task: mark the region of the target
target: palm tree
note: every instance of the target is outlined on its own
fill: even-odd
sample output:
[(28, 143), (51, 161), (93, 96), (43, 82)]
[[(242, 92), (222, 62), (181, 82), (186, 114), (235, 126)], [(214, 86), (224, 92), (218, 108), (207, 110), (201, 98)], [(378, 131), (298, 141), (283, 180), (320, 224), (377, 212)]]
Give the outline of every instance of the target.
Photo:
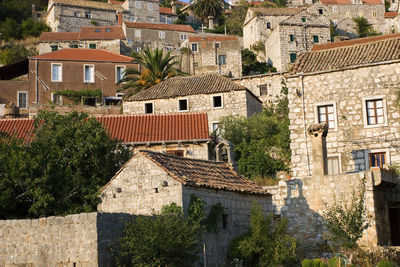
[(176, 59), (176, 56), (171, 56), (171, 52), (163, 53), (163, 50), (157, 48), (153, 50), (147, 47), (147, 48), (139, 52), (134, 52), (132, 56), (133, 58), (132, 62), (140, 65), (139, 70), (133, 68), (129, 68), (125, 70), (123, 77), (118, 83), (123, 85), (118, 91), (125, 92), (124, 97), (128, 97), (157, 84), (164, 80), (174, 76), (188, 75), (178, 69), (179, 63)]
[(214, 18), (216, 18), (220, 15), (221, 15), (224, 9), (224, 1), (222, 0), (197, 0), (193, 5), (193, 10), (195, 14), (199, 17), (204, 19), (204, 21), (207, 21), (208, 16), (214, 16)]

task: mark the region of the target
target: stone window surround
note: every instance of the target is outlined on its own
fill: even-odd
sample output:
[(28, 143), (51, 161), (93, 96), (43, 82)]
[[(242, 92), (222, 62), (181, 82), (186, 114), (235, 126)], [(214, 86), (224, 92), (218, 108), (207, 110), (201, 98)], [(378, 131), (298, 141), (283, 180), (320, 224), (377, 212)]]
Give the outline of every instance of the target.
[(119, 82), (118, 77), (118, 68), (119, 68), (123, 69), (121, 71), (121, 79), (122, 77), (123, 70), (124, 72), (126, 69), (126, 65), (116, 65), (115, 68), (115, 82), (117, 83)]
[[(86, 83), (95, 83), (95, 68), (94, 64), (84, 64), (83, 67), (83, 82)], [(86, 67), (93, 67), (93, 72), (89, 80), (86, 80), (86, 77), (85, 73)]]
[(386, 159), (385, 157), (386, 163), (384, 163), (388, 166), (392, 165), (391, 164), (390, 155), (390, 149), (388, 148), (384, 149), (380, 148), (376, 149), (371, 149), (367, 151), (364, 152), (364, 157), (366, 170), (368, 170), (371, 168), (369, 162), (369, 154), (372, 153), (385, 153), (386, 155)]
[[(54, 95), (58, 95), (57, 92), (51, 92), (51, 101), (54, 105), (55, 104), (53, 100), (54, 100)], [(59, 95), (60, 102), (59, 105), (62, 105), (63, 103), (63, 96), (61, 95)]]
[[(63, 79), (62, 78), (63, 74), (62, 76), (63, 73), (62, 68), (62, 63), (51, 63), (51, 82), (62, 82)], [(60, 76), (58, 80), (53, 80), (53, 70), (54, 72), (53, 66), (54, 66), (56, 65), (60, 66), (60, 73), (59, 77)]]
[[(194, 52), (198, 52), (199, 51), (198, 47), (199, 49), (199, 46), (197, 42), (193, 43), (192, 42), (190, 46), (192, 47), (190, 47), (193, 53)], [(193, 50), (193, 44), (196, 44), (196, 50)]]
[(342, 166), (341, 153), (327, 153), (327, 160), (328, 162), (328, 158), (335, 157), (339, 158), (338, 159), (339, 169), (339, 173), (340, 175), (343, 171), (342, 170)]
[(135, 1), (135, 9), (141, 9), (142, 8), (142, 4), (141, 1)]
[(185, 34), (181, 33), (180, 36), (180, 40), (187, 40), (187, 34)]
[[(145, 114), (154, 114), (154, 101), (151, 101), (143, 103), (144, 113)], [(150, 113), (146, 113), (146, 104), (152, 104), (152, 112)]]
[(319, 102), (315, 104), (314, 105), (314, 118), (315, 124), (317, 124), (319, 123), (318, 112), (318, 107), (322, 106), (333, 105), (334, 117), (334, 119), (335, 127), (328, 130), (328, 131), (333, 132), (337, 132), (338, 130), (337, 110), (336, 106), (336, 102), (332, 101), (329, 101), (325, 102)]
[(219, 121), (212, 121), (211, 123), (212, 127), (212, 131), (218, 131), (219, 127)]
[[(181, 112), (185, 112), (189, 111), (189, 102), (188, 98), (179, 98), (178, 101), (178, 111)], [(186, 100), (187, 109), (183, 110), (180, 109), (180, 101), (182, 100)]]
[[(212, 109), (222, 109), (224, 106), (223, 95), (221, 94), (217, 94), (219, 95), (212, 95), (211, 99), (212, 101)], [(221, 97), (221, 106), (217, 107), (214, 107), (214, 98), (217, 97), (219, 97), (217, 96)]]
[(147, 2), (147, 10), (151, 12), (153, 11), (153, 7), (152, 3)]
[(137, 38), (141, 38), (141, 30), (139, 29), (135, 29), (134, 32), (134, 37)]
[[(17, 99), (18, 107), (21, 109), (27, 109), (28, 107), (28, 95), (29, 97), (28, 91), (17, 91)], [(19, 102), (20, 98), (20, 94), (25, 94), (26, 98), (26, 106), (24, 107), (20, 107), (19, 103), (21, 102)]]
[(158, 34), (159, 38), (164, 39), (165, 39), (165, 32), (163, 31), (159, 31)]
[(334, 13), (338, 13), (338, 6), (334, 5), (336, 6), (332, 6), (332, 10)]
[[(387, 114), (386, 101), (385, 96), (383, 95), (379, 95), (375, 96), (366, 96), (362, 97), (362, 107), (364, 128), (375, 128), (384, 126), (388, 126)], [(384, 124), (378, 124), (368, 125), (367, 114), (366, 102), (370, 100), (380, 100), (378, 99), (382, 99), (383, 107)]]

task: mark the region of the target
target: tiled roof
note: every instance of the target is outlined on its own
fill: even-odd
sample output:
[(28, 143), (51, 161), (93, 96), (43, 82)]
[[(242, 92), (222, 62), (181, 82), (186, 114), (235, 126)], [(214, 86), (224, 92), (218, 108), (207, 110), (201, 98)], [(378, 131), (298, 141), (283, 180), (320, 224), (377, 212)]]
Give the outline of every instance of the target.
[(237, 36), (232, 35), (228, 36), (216, 35), (213, 35), (209, 36), (189, 36), (189, 42), (200, 42), (201, 40), (205, 40), (209, 42), (216, 41), (227, 41), (238, 40)]
[(190, 95), (219, 93), (232, 91), (247, 90), (247, 88), (241, 85), (237, 84), (222, 76), (217, 74), (204, 74), (206, 75), (172, 77), (152, 87), (142, 91), (128, 98), (127, 101), (139, 101), (155, 99), (172, 98)]
[(290, 16), (295, 15), (305, 9), (303, 8), (271, 8), (257, 7), (253, 7), (255, 8), (250, 8), (254, 13), (267, 16)]
[(118, 11), (122, 11), (122, 6), (104, 2), (93, 1), (83, 0), (52, 0), (52, 2), (59, 4), (67, 5), (72, 6), (87, 7), (101, 9)]
[(174, 179), (186, 186), (193, 187), (198, 187), (237, 192), (262, 195), (271, 195), (253, 182), (234, 171), (232, 167), (225, 163), (185, 158), (149, 151), (142, 151), (140, 152), (168, 173)]
[(161, 7), (160, 5), (159, 10), (159, 12), (162, 14), (176, 15), (176, 14), (172, 12), (172, 8), (166, 7)]
[(400, 34), (390, 34), (392, 35), (372, 37), (329, 44), (325, 45), (325, 49), (321, 48), (322, 46), (313, 47), (313, 51), (300, 54), (295, 63), (292, 73), (310, 73), (324, 71), (339, 70), (344, 68), (376, 63), (396, 60), (400, 60)]
[(123, 140), (124, 143), (149, 142), (187, 140), (209, 140), (209, 134), (207, 113), (183, 113), (181, 114), (144, 115), (129, 115), (107, 116), (96, 117), (106, 129), (109, 134), (115, 139)]
[(380, 0), (362, 0), (363, 5), (364, 4), (371, 5), (382, 5), (385, 3)]
[[(115, 139), (121, 140), (125, 143), (141, 143), (150, 142), (173, 141), (208, 140), (209, 136), (207, 113), (183, 113), (181, 114), (145, 115), (129, 115), (107, 116), (100, 116), (96, 118), (103, 126), (111, 137)], [(32, 137), (33, 123), (33, 119), (0, 119), (0, 133), (5, 132), (11, 135), (28, 140)]]
[(42, 32), (39, 42), (54, 41), (71, 41), (78, 40), (79, 33), (77, 32)]
[[(320, 0), (321, 3), (325, 5), (353, 5), (353, 3), (349, 0)], [(362, 0), (363, 5), (364, 4), (371, 5), (381, 5), (384, 3), (380, 0)]]
[(80, 32), (44, 32), (42, 33), (39, 41), (43, 42), (66, 41), (89, 40), (105, 40), (126, 39), (123, 31), (122, 27), (116, 26), (92, 26), (88, 27), (81, 27)]
[(394, 18), (398, 16), (398, 12), (385, 12), (384, 14), (384, 18)]
[(104, 50), (96, 49), (70, 48), (72, 49), (63, 49), (48, 53), (36, 56), (30, 57), (30, 59), (58, 60), (73, 61), (93, 61), (114, 62), (122, 62), (129, 63), (133, 60), (130, 57), (110, 52)]
[(107, 1), (111, 4), (121, 5), (125, 2), (123, 1), (109, 0)]
[(133, 22), (124, 22), (128, 28), (148, 29), (161, 30), (173, 31), (188, 32), (195, 33), (195, 30), (189, 25), (169, 24), (153, 23)]

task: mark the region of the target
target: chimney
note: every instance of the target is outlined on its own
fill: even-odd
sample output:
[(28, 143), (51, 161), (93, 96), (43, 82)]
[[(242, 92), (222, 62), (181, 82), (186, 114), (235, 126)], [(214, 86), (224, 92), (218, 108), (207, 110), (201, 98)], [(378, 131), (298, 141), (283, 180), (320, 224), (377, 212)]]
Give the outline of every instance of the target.
[(208, 16), (209, 28), (210, 29), (214, 29), (214, 17), (212, 16)]
[(120, 26), (121, 26), (123, 21), (123, 13), (119, 11), (117, 12), (118, 24)]
[(177, 14), (177, 4), (176, 0), (172, 0), (171, 2), (171, 6), (172, 12), (173, 14)]
[(312, 150), (313, 172), (313, 177), (319, 177), (324, 176), (327, 172), (327, 160), (326, 141), (326, 137), (328, 130), (328, 125), (325, 123), (320, 123), (318, 124), (310, 125), (307, 130), (307, 131), (311, 138), (312, 142)]

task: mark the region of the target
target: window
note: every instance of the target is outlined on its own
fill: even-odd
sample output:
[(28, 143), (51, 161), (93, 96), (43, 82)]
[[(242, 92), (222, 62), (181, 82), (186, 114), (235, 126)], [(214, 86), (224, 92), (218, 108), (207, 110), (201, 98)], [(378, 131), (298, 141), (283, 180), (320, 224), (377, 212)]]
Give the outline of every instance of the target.
[(227, 214), (223, 214), (222, 217), (222, 227), (223, 229), (227, 229), (228, 221), (228, 216)]
[(144, 107), (145, 114), (150, 114), (154, 113), (153, 107), (153, 103), (146, 103), (145, 102)]
[(24, 91), (19, 91), (18, 94), (18, 107), (22, 109), (24, 109), (28, 108), (28, 92)]
[(328, 175), (335, 175), (340, 173), (339, 164), (339, 156), (332, 156), (327, 158), (327, 163), (328, 167), (327, 169)]
[(160, 15), (160, 22), (165, 22), (165, 15)]
[(213, 131), (217, 131), (219, 127), (219, 122), (215, 122), (213, 123), (212, 124), (212, 129)]
[(337, 6), (333, 6), (333, 8), (332, 6), (333, 12), (337, 13), (338, 11), (338, 7)]
[(186, 99), (180, 99), (178, 102), (179, 108), (178, 106), (179, 110), (180, 111), (188, 111), (188, 100)]
[(384, 152), (380, 152), (376, 153), (370, 153), (369, 156), (369, 160), (370, 168), (375, 168), (380, 167), (378, 168), (383, 168), (386, 163), (386, 153)]
[(163, 38), (161, 39), (165, 38), (165, 32), (161, 31), (159, 31), (159, 38)]
[(85, 14), (85, 18), (90, 19), (92, 18), (92, 13), (88, 11), (86, 11)]
[(319, 9), (318, 10), (318, 14), (323, 15), (323, 9), (321, 8)]
[(116, 97), (123, 98), (124, 94), (125, 93), (116, 93)]
[(267, 84), (261, 84), (258, 86), (260, 91), (260, 96), (263, 96), (268, 94), (268, 88)]
[(306, 17), (302, 17), (301, 20), (304, 24), (307, 20), (307, 18)]
[(182, 150), (170, 150), (166, 151), (166, 154), (175, 156), (182, 157), (184, 156), (184, 151)]
[(100, 32), (101, 31), (98, 27), (97, 29), (96, 27), (95, 32)]
[(141, 47), (135, 47), (137, 46), (133, 47), (133, 51), (137, 52), (141, 51)]
[(81, 13), (79, 12), (74, 12), (74, 16), (77, 17), (81, 17)]
[(89, 48), (92, 49), (96, 49), (96, 44), (95, 43), (91, 43), (90, 45), (89, 43)]
[(294, 34), (290, 34), (289, 37), (290, 42), (294, 42), (295, 40), (295, 35)]
[(84, 65), (84, 82), (87, 83), (94, 83), (94, 65)]
[(376, 99), (372, 100), (367, 100), (366, 102), (366, 106), (367, 124), (370, 125), (377, 125), (384, 124), (384, 116), (383, 99)]
[(128, 21), (133, 22), (135, 20), (134, 16), (130, 15), (132, 16), (129, 16)]
[(51, 81), (54, 82), (61, 82), (62, 80), (62, 64), (54, 63), (52, 63), (51, 66)]
[(96, 105), (96, 98), (94, 97), (85, 97), (81, 100), (83, 100), (83, 105), (94, 106)]
[(296, 53), (290, 53), (290, 63), (294, 63), (296, 61), (296, 57), (297, 57)]
[(116, 83), (117, 83), (123, 78), (123, 74), (126, 68), (126, 66), (116, 66)]
[(220, 48), (221, 46), (221, 42), (216, 42), (215, 44), (215, 48)]
[(375, 11), (372, 12), (372, 17), (375, 18), (377, 17), (377, 12)]
[(147, 10), (151, 12), (153, 11), (153, 7), (152, 3), (147, 3)]
[(267, 22), (266, 27), (268, 28), (266, 29), (271, 29), (272, 27), (271, 26), (271, 22)]
[(318, 123), (322, 123), (324, 122), (328, 124), (328, 128), (330, 129), (334, 129), (336, 128), (335, 111), (333, 103), (328, 105), (322, 105), (317, 107), (318, 117)]
[(142, 4), (141, 1), (136, 1), (135, 4), (135, 8), (137, 9), (141, 9), (142, 8)]
[(141, 30), (135, 29), (134, 33), (134, 37), (139, 38), (141, 37)]
[(78, 44), (69, 44), (69, 47), (72, 48), (78, 48)]
[(187, 40), (187, 34), (180, 34), (180, 40)]
[(317, 35), (313, 35), (313, 43), (319, 43), (319, 36)]
[(213, 108), (222, 108), (223, 106), (222, 100), (222, 96), (213, 96)]
[(193, 43), (192, 42), (191, 47), (192, 52), (198, 52), (198, 44), (197, 43)]
[(51, 51), (53, 52), (58, 50), (58, 45), (50, 45)]
[(56, 105), (62, 105), (62, 96), (56, 93), (51, 93), (51, 102)]
[(218, 61), (219, 65), (226, 65), (226, 55), (219, 55), (218, 57)]
[(167, 51), (172, 51), (173, 49), (173, 47), (171, 46), (166, 46), (163, 48)]

